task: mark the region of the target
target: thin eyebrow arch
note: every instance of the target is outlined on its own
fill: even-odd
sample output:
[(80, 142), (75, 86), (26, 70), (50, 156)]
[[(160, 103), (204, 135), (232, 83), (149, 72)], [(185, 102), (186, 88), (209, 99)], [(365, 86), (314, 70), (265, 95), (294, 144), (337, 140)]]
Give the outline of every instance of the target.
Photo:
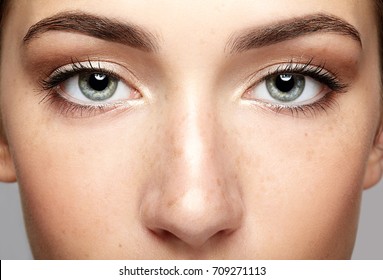
[(225, 50), (229, 49), (229, 53), (232, 54), (238, 53), (275, 44), (281, 42), (294, 39), (302, 36), (320, 32), (323, 33), (332, 33), (347, 36), (357, 41), (362, 48), (362, 43), (360, 35), (356, 28), (342, 19), (335, 16), (321, 13), (301, 17), (284, 20), (265, 26), (255, 28), (231, 36), (226, 46)]
[(26, 45), (32, 40), (49, 31), (63, 31), (83, 34), (104, 40), (123, 44), (148, 52), (153, 52), (159, 49), (155, 35), (140, 27), (129, 23), (122, 22), (116, 19), (112, 19), (105, 17), (98, 16), (82, 12), (72, 11), (67, 12), (62, 12), (47, 18), (46, 17), (30, 27), (23, 39), (24, 46)]

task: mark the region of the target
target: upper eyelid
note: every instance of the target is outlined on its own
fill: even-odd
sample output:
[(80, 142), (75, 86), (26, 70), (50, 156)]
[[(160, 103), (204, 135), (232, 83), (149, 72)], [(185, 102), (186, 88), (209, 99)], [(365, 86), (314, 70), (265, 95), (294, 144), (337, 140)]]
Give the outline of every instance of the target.
[(246, 83), (246, 87), (241, 95), (241, 97), (251, 91), (256, 87), (262, 84), (269, 78), (273, 76), (278, 75), (285, 73), (301, 75), (309, 77), (320, 83), (321, 83), (329, 87), (333, 92), (342, 93), (347, 92), (350, 85), (349, 82), (344, 81), (339, 77), (340, 75), (334, 73), (329, 70), (325, 67), (325, 63), (317, 64), (319, 63), (313, 63), (313, 58), (305, 62), (285, 62), (276, 63), (263, 67), (259, 70), (252, 74), (249, 78)]
[(262, 80), (263, 81), (269, 77), (275, 75), (280, 75), (286, 73), (290, 74), (294, 74), (308, 76), (315, 79), (317, 76), (321, 75), (325, 75), (330, 77), (334, 79), (336, 79), (337, 75), (331, 72), (324, 68), (324, 66), (319, 66), (309, 65), (305, 64), (307, 65), (295, 65), (292, 69), (291, 65), (285, 65), (286, 68), (282, 69), (283, 65), (279, 66), (275, 71), (269, 71), (268, 75), (263, 77)]
[[(60, 73), (65, 72), (71, 72), (76, 73), (84, 71), (94, 72), (98, 71), (103, 72), (101, 71), (109, 72), (115, 74), (119, 76), (116, 72), (115, 67), (106, 67), (104, 66), (109, 66), (114, 64), (115, 63), (100, 61), (88, 61), (84, 62), (78, 61), (72, 61), (72, 63), (64, 65), (60, 67), (55, 69), (49, 76), (53, 76)], [(92, 65), (92, 63), (97, 63), (97, 66)]]
[(123, 81), (131, 87), (136, 88), (140, 88), (143, 86), (137, 76), (129, 69), (123, 65), (118, 63), (104, 60), (90, 59), (83, 61), (78, 60), (72, 58), (72, 62), (57, 68), (50, 73), (44, 81), (49, 81), (61, 74), (66, 74), (71, 77), (83, 72), (100, 72), (108, 74), (113, 76), (113, 77)]
[(247, 79), (251, 85), (251, 87), (262, 82), (272, 75), (276, 75), (284, 73), (298, 74), (304, 72), (301, 70), (305, 70), (306, 73), (311, 72), (307, 69), (315, 70), (314, 69), (318, 70), (319, 69), (324, 72), (335, 77), (337, 75), (326, 69), (324, 63), (320, 65), (321, 64), (312, 64), (312, 59), (308, 62), (281, 62), (270, 65), (263, 67), (250, 75)]
[(325, 63), (314, 64), (311, 58), (309, 61), (305, 62), (295, 62), (293, 61), (278, 63), (262, 68), (259, 72), (264, 71), (267, 69), (269, 74), (286, 72), (294, 73), (305, 70), (310, 69), (320, 69), (326, 71), (327, 71), (325, 67)]
[[(140, 90), (144, 88), (135, 74), (129, 69), (119, 63), (104, 60), (90, 59), (81, 61), (72, 58), (72, 62), (55, 69), (47, 78), (48, 80), (56, 75), (64, 72), (68, 72), (68, 75), (74, 76), (84, 71), (90, 72), (97, 71), (103, 72), (112, 75), (116, 78), (123, 81), (131, 87), (136, 88)], [(312, 72), (325, 73), (336, 78), (337, 74), (330, 71), (325, 67), (325, 63), (313, 63), (313, 58), (302, 61), (290, 59), (290, 61), (276, 62), (270, 65), (260, 68), (245, 79), (247, 86), (247, 90), (262, 82), (272, 75), (276, 75), (284, 73), (298, 74), (302, 73), (304, 76), (303, 69), (307, 73)], [(121, 70), (129, 74), (126, 75), (120, 74)]]

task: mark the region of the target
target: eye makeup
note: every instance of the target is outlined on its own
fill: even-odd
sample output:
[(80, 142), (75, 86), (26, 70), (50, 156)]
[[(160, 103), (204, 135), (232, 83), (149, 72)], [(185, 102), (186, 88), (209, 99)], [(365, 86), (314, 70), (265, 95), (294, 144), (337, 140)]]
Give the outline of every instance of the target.
[[(246, 90), (243, 95), (243, 99), (251, 101), (254, 105), (271, 110), (279, 114), (289, 114), (293, 116), (298, 116), (309, 117), (333, 107), (336, 103), (336, 95), (347, 90), (348, 85), (344, 83), (334, 74), (326, 70), (324, 64), (320, 65), (314, 65), (311, 58), (307, 63), (299, 63), (292, 61), (273, 66), (268, 69), (257, 72), (254, 76), (261, 77)], [(79, 62), (73, 59), (71, 64), (59, 68), (40, 82), (44, 95), (39, 103), (47, 103), (52, 106), (56, 106), (55, 109), (64, 116), (73, 117), (89, 117), (104, 113), (118, 108), (129, 109), (132, 105), (132, 101), (137, 101), (143, 96), (133, 87), (128, 86), (134, 93), (128, 95), (124, 98), (111, 101), (106, 99), (96, 102), (90, 98), (84, 101), (79, 98), (72, 98), (71, 94), (63, 90), (63, 85), (69, 80), (76, 76), (82, 77), (83, 76), (106, 77), (110, 80), (116, 81), (119, 83), (125, 83), (112, 67), (103, 67), (104, 62), (96, 61)], [(254, 89), (260, 85), (266, 83), (271, 79), (275, 79), (279, 77), (296, 77), (297, 75), (303, 79), (309, 78), (321, 85), (321, 91), (314, 94), (313, 98), (304, 101), (280, 102), (258, 98), (254, 93)], [(83, 82), (73, 85), (79, 87)], [(281, 92), (286, 95), (289, 92)], [(259, 72), (265, 72), (261, 75)]]
[[(271, 66), (266, 70), (262, 70), (263, 74), (258, 72), (254, 76), (257, 80), (244, 92), (242, 98), (251, 102), (256, 106), (270, 110), (279, 114), (283, 114), (298, 117), (309, 117), (314, 116), (321, 112), (325, 112), (336, 104), (336, 96), (347, 91), (348, 85), (340, 80), (337, 74), (332, 73), (325, 68), (325, 63), (318, 65), (314, 64), (312, 58), (308, 62), (304, 63), (294, 62), (292, 59), (289, 63), (284, 63)], [(275, 91), (279, 92), (279, 101), (273, 94), (272, 88), (269, 84), (273, 84)], [(298, 96), (291, 98), (291, 94), (295, 92), (297, 87), (300, 92)], [(261, 96), (257, 96), (257, 92), (261, 92)], [(258, 87), (263, 87), (260, 91)], [(314, 90), (318, 92), (311, 92)]]
[(72, 63), (54, 70), (52, 74), (40, 81), (41, 91), (44, 95), (39, 104), (46, 103), (56, 108), (61, 115), (68, 117), (89, 117), (120, 108), (125, 110), (130, 108), (134, 105), (133, 103), (137, 104), (142, 96), (134, 86), (130, 86), (133, 82), (124, 80), (118, 72), (113, 64), (100, 61), (91, 61), (81, 62), (72, 58)]

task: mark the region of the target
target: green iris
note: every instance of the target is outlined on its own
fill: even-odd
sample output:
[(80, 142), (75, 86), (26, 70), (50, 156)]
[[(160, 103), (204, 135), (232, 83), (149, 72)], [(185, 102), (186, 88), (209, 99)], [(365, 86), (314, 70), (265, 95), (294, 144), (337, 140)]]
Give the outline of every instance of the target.
[(305, 77), (301, 75), (285, 74), (277, 75), (267, 79), (266, 84), (267, 89), (271, 96), (275, 99), (282, 102), (290, 102), (295, 100), (303, 93), (305, 86)]
[(116, 91), (118, 83), (118, 80), (105, 74), (99, 73), (84, 73), (79, 75), (79, 87), (83, 95), (89, 99), (93, 101), (104, 101), (112, 97)]

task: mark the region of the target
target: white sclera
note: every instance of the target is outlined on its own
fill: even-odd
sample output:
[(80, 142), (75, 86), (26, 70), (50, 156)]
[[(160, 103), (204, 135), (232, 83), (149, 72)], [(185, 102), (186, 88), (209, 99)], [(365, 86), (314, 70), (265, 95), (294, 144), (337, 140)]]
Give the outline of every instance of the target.
[(95, 101), (91, 100), (84, 95), (81, 90), (79, 86), (79, 75), (75, 75), (64, 82), (60, 88), (63, 92), (65, 98), (69, 99), (71, 102), (88, 105), (98, 104), (99, 105), (106, 104), (104, 105), (120, 102), (125, 100), (129, 100), (132, 93), (133, 89), (124, 83), (119, 81), (115, 92), (110, 98), (103, 101)]
[[(289, 105), (294, 106), (311, 104), (318, 100), (322, 98), (324, 94), (323, 90), (324, 86), (323, 84), (317, 81), (312, 78), (305, 76), (305, 85), (302, 93), (296, 100), (289, 102), (283, 102), (273, 98), (270, 94), (265, 81), (254, 87), (250, 94), (251, 99), (260, 101), (271, 104), (280, 105)], [(286, 79), (287, 82), (291, 78), (290, 75), (281, 75), (281, 80)]]

